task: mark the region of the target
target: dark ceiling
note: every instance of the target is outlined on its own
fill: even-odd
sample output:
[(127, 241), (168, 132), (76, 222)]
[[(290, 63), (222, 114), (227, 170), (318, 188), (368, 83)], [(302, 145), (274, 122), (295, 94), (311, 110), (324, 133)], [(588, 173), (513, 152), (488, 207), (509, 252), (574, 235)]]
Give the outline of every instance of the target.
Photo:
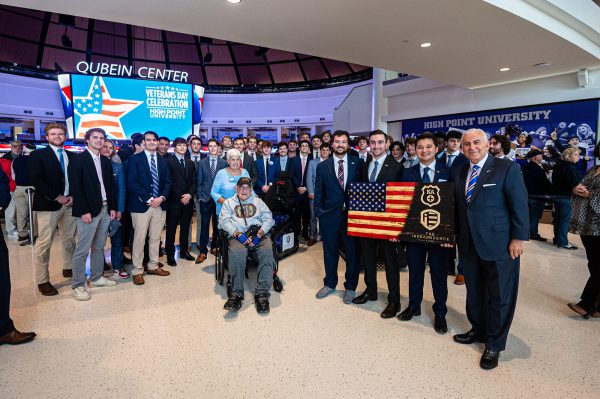
[[(371, 68), (349, 63), (278, 50), (259, 48), (255, 46), (137, 26), (78, 17), (63, 16), (53, 13), (0, 5), (0, 61), (3, 65), (0, 71), (38, 75), (42, 77), (54, 77), (58, 69), (67, 72), (75, 72), (75, 65), (80, 61), (133, 65), (135, 71), (142, 66), (184, 71), (189, 74), (188, 82), (203, 85), (211, 92), (236, 92), (298, 90), (319, 88), (361, 81), (371, 77)], [(205, 57), (209, 51), (213, 57)]]

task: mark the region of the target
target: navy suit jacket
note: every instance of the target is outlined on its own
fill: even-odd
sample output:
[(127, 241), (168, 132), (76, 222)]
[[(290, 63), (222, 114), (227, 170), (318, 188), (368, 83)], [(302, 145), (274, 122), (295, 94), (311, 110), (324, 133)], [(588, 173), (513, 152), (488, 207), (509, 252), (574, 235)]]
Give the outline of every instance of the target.
[[(436, 161), (434, 178), (434, 182), (447, 182), (451, 181), (451, 172), (449, 168), (443, 163), (438, 159)], [(405, 182), (422, 182), (422, 178), (420, 168), (420, 164), (418, 163), (410, 168), (404, 170), (402, 181)]]
[(360, 181), (360, 169), (363, 162), (358, 158), (348, 154), (348, 174), (344, 189), (341, 188), (337, 178), (337, 157), (333, 156), (322, 162), (317, 165), (315, 185), (315, 196), (313, 206), (315, 215), (320, 218), (329, 217), (341, 217), (343, 208), (347, 208), (347, 190), (351, 182)]
[(290, 159), (288, 162), (292, 161), (289, 170), (292, 174), (292, 179), (295, 189), (302, 187), (307, 187), (308, 168), (309, 164), (313, 157), (309, 154), (306, 161), (305, 165), (304, 176), (302, 176), (302, 171), (301, 156), (299, 155)]
[[(208, 202), (212, 200), (211, 191), (214, 180), (211, 176), (210, 169), (210, 155), (200, 161), (198, 167), (196, 175), (197, 179), (196, 186), (196, 194), (198, 199), (203, 202)], [(217, 156), (216, 159), (216, 172), (227, 167), (228, 163), (221, 157)]]
[[(126, 170), (128, 195), (128, 201), (129, 211), (133, 213), (145, 213), (149, 208), (147, 201), (153, 196), (152, 177), (150, 169), (148, 157), (146, 155), (145, 150), (128, 158)], [(163, 196), (165, 199), (161, 205), (162, 210), (167, 210), (167, 199), (169, 195), (171, 184), (167, 160), (162, 157), (158, 156), (156, 157), (159, 181), (158, 196)]]
[(454, 170), (453, 179), (455, 183), (455, 212), (456, 218), (455, 225), (459, 254), (475, 253), (482, 259), (488, 261), (510, 260), (509, 244), (512, 239), (523, 240), (529, 240), (529, 221), (527, 192), (523, 179), (520, 166), (512, 161), (501, 159), (489, 155), (481, 170), (469, 204), (466, 203), (465, 188), (470, 166), (468, 162)]
[[(65, 175), (61, 168), (61, 165), (57, 157), (52, 148), (48, 145), (47, 147), (33, 151), (29, 156), (28, 161), (28, 168), (29, 180), (31, 184), (35, 189), (32, 207), (34, 211), (56, 211), (61, 209), (62, 205), (54, 200), (59, 196), (64, 194), (66, 182)], [(66, 156), (67, 156), (70, 164), (72, 158), (75, 154), (70, 151), (63, 150)]]
[[(265, 167), (264, 158), (260, 155), (256, 160), (257, 173), (257, 177), (255, 185), (255, 191), (258, 193), (262, 193), (262, 188), (266, 183), (272, 183), (279, 176), (280, 168), (280, 163), (278, 158), (271, 156), (269, 160), (273, 165), (269, 164), (268, 169), (268, 180), (265, 179)], [(288, 158), (288, 163), (290, 161)]]
[[(461, 151), (454, 159), (450, 168), (451, 172), (452, 172), (457, 168), (459, 168), (466, 163), (469, 163), (468, 159)], [(447, 154), (445, 151), (441, 157), (436, 160), (439, 162), (443, 162), (445, 166), (446, 164), (447, 166)]]

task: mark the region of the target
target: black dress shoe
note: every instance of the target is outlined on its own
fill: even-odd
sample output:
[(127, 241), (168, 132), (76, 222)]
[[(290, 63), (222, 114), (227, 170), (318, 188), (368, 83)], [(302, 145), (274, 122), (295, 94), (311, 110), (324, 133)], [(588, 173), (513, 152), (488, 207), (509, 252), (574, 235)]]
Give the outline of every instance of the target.
[(62, 273), (64, 278), (72, 278), (72, 269), (63, 269)]
[(480, 360), (480, 366), (482, 369), (489, 370), (493, 369), (498, 366), (498, 360), (501, 352), (486, 348)]
[(547, 240), (547, 239), (538, 234), (536, 235), (530, 235), (530, 240), (540, 241), (542, 242), (546, 242)]
[(236, 294), (232, 294), (229, 298), (224, 305), (224, 309), (230, 311), (237, 311), (241, 308), (242, 304), (242, 300), (241, 297)]
[(180, 259), (184, 259), (188, 261), (193, 261), (196, 259), (188, 252), (182, 252), (184, 253), (180, 253)]
[(435, 319), (434, 324), (434, 328), (436, 332), (440, 334), (444, 334), (448, 331), (446, 319), (444, 317), (440, 317), (436, 316)]
[(131, 258), (127, 258), (127, 257), (123, 255), (123, 264), (125, 265), (129, 265), (133, 263)]
[(41, 294), (45, 296), (50, 296), (57, 295), (58, 291), (51, 283), (47, 282), (38, 285), (38, 289)]
[(473, 329), (472, 329), (467, 332), (462, 334), (460, 334), (454, 335), (453, 340), (458, 343), (463, 344), (471, 344), (475, 342), (483, 342), (483, 341), (479, 336), (478, 338), (477, 332)]
[(261, 314), (269, 313), (270, 309), (269, 302), (268, 298), (269, 298), (267, 294), (258, 294), (260, 295), (255, 295), (255, 306), (258, 313)]
[(37, 333), (31, 332), (20, 332), (16, 329), (11, 332), (5, 335), (0, 337), (0, 345), (6, 344), (11, 345), (17, 345), (32, 341), (35, 337)]
[(172, 266), (177, 266), (177, 264), (174, 258), (172, 257), (167, 257), (167, 265)]
[(403, 321), (407, 321), (411, 320), (414, 316), (418, 316), (422, 315), (420, 309), (416, 310), (411, 309), (413, 308), (407, 307), (403, 312), (398, 315), (398, 319), (402, 320)]
[(29, 241), (29, 235), (23, 237), (19, 236), (18, 238), (18, 242), (27, 241)]
[(400, 303), (388, 302), (388, 304), (381, 314), (381, 318), (386, 319), (392, 318), (397, 316), (400, 311)]
[(352, 300), (352, 303), (357, 304), (364, 304), (368, 301), (375, 301), (379, 298), (377, 298), (377, 294), (370, 294), (366, 291), (360, 295), (356, 297)]

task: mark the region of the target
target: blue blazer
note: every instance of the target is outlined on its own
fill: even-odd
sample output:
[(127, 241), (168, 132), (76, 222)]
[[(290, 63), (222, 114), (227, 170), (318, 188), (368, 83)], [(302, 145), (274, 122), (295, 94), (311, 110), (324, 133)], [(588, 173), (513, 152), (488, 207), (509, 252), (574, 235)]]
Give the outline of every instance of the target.
[(308, 172), (308, 168), (311, 160), (312, 160), (312, 155), (308, 154), (305, 166), (304, 176), (302, 176), (302, 171), (301, 156), (299, 155), (288, 160), (288, 170), (292, 175), (292, 180), (295, 188), (302, 187), (307, 187)]
[(455, 212), (456, 218), (455, 225), (459, 254), (471, 254), (476, 253), (482, 260), (491, 261), (510, 260), (509, 244), (512, 239), (529, 240), (529, 226), (528, 197), (527, 192), (519, 165), (509, 160), (495, 158), (489, 154), (487, 159), (481, 170), (469, 204), (466, 203), (465, 188), (470, 165), (466, 163), (454, 171), (453, 178), (455, 185)]
[[(211, 190), (213, 185), (214, 179), (211, 175), (210, 170), (210, 156), (208, 156), (200, 160), (196, 174), (197, 181), (196, 188), (196, 194), (198, 199), (203, 202), (208, 202), (212, 199), (211, 194)], [(216, 156), (216, 173), (222, 169), (226, 168), (229, 164), (222, 157)]]
[(348, 175), (346, 181), (345, 189), (341, 188), (337, 178), (337, 174), (334, 165), (334, 160), (337, 161), (336, 157), (332, 156), (328, 159), (318, 164), (316, 168), (315, 191), (315, 196), (313, 206), (315, 215), (320, 218), (329, 217), (341, 217), (343, 208), (347, 206), (347, 191), (349, 184), (356, 181), (360, 181), (360, 171), (363, 161), (358, 158), (348, 154)]
[[(434, 182), (447, 182), (451, 181), (451, 173), (449, 168), (437, 158), (435, 167)], [(405, 170), (402, 179), (403, 182), (416, 182), (418, 183), (422, 181), (422, 178), (420, 169), (420, 165), (419, 163)]]
[(268, 171), (268, 180), (265, 179), (265, 167), (264, 158), (260, 155), (256, 160), (257, 173), (257, 177), (255, 185), (255, 192), (262, 193), (262, 188), (266, 183), (264, 182), (272, 183), (278, 176), (280, 172), (280, 163), (278, 158), (271, 156), (269, 160), (273, 165), (269, 164)]
[[(128, 193), (128, 199), (129, 211), (133, 213), (145, 213), (149, 208), (146, 201), (153, 196), (152, 178), (148, 159), (145, 150), (128, 158), (126, 169)], [(159, 184), (158, 195), (166, 198), (161, 205), (162, 210), (167, 210), (166, 200), (170, 192), (170, 179), (167, 160), (157, 155), (156, 159), (159, 178)]]

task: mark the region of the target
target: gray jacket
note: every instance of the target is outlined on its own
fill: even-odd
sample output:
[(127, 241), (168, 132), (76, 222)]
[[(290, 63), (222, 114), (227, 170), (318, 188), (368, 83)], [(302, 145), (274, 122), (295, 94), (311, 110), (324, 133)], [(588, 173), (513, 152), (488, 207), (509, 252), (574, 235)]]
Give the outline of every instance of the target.
[(259, 225), (265, 234), (273, 227), (274, 223), (271, 212), (265, 203), (253, 193), (247, 200), (240, 202), (244, 209), (245, 220), (243, 216), (238, 196), (236, 195), (226, 200), (222, 205), (219, 217), (219, 228), (227, 232), (229, 236), (233, 236), (235, 231), (239, 231), (245, 233), (249, 226), (254, 225)]

